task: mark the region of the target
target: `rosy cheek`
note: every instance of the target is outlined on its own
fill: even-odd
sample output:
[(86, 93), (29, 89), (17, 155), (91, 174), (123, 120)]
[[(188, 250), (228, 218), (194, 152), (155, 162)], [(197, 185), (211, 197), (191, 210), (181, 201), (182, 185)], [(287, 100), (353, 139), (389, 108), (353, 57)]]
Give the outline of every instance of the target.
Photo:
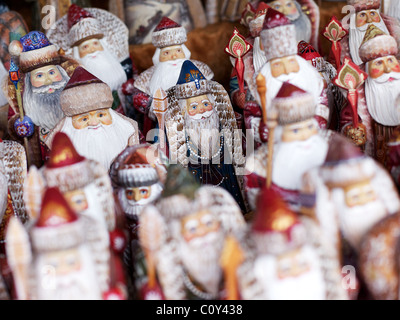
[(100, 122), (104, 125), (110, 125), (112, 124), (112, 120), (111, 117), (107, 117), (109, 116), (102, 118), (101, 117)]
[(196, 110), (190, 109), (189, 111), (188, 109), (188, 114), (191, 116), (193, 116), (197, 114), (197, 108)]
[(358, 27), (362, 26), (366, 23), (366, 19), (364, 18), (357, 18), (356, 21), (356, 26)]
[(372, 68), (370, 74), (371, 78), (377, 78), (382, 75), (382, 71), (381, 70), (376, 68)]
[(372, 17), (372, 21), (375, 22), (380, 22), (380, 18), (377, 14), (376, 16)]
[(289, 14), (292, 15), (298, 14), (297, 13), (297, 9), (298, 8), (294, 7), (290, 9), (289, 10)]
[(62, 80), (62, 76), (63, 75), (59, 74), (54, 77), (54, 81), (56, 81), (57, 82)]
[(392, 71), (396, 72), (400, 72), (400, 65), (399, 64), (395, 65), (392, 69)]

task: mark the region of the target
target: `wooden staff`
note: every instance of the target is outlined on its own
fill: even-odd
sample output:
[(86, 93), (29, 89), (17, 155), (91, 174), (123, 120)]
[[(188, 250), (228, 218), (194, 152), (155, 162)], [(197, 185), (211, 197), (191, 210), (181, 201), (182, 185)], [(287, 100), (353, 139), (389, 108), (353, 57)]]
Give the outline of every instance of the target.
[(166, 146), (166, 142), (164, 128), (165, 130), (165, 114), (168, 108), (168, 101), (166, 92), (161, 88), (159, 88), (155, 93), (153, 99), (153, 110), (157, 118), (159, 126), (159, 141), (161, 150), (165, 153)]
[(221, 258), (220, 263), (225, 275), (225, 285), (227, 293), (227, 300), (239, 300), (239, 293), (236, 273), (237, 269), (244, 260), (244, 255), (242, 250), (239, 244), (236, 239), (232, 236), (227, 236)]
[(273, 155), (274, 139), (274, 134), (277, 123), (276, 118), (277, 120), (277, 113), (275, 109), (271, 108), (270, 112), (269, 117), (267, 117), (266, 94), (267, 90), (265, 77), (260, 73), (259, 73), (256, 79), (257, 85), (257, 90), (259, 94), (260, 98), (263, 115), (263, 122), (267, 125), (269, 134), (268, 141), (268, 156), (267, 163), (266, 184), (267, 188), (270, 188), (272, 181), (272, 169)]

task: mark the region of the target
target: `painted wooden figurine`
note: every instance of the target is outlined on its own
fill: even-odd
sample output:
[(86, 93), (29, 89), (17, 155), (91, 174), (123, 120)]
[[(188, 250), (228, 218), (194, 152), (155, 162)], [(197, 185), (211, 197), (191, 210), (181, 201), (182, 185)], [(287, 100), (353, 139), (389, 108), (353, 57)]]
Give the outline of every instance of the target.
[(114, 192), (119, 203), (125, 218), (126, 227), (128, 232), (128, 242), (123, 254), (123, 260), (128, 273), (131, 278), (132, 284), (135, 280), (134, 267), (136, 254), (139, 249), (139, 239), (140, 217), (142, 212), (146, 206), (152, 204), (160, 197), (163, 190), (167, 171), (166, 167), (165, 156), (162, 155), (156, 144), (141, 144), (128, 147), (117, 157), (111, 166), (110, 170), (110, 174), (113, 184)]
[(324, 86), (324, 81), (322, 77), (314, 67), (303, 58), (298, 55), (298, 42), (295, 37), (295, 27), (285, 15), (271, 8), (267, 10), (264, 20), (263, 28), (260, 33), (261, 40), (266, 56), (267, 61), (255, 77), (265, 82), (260, 85), (266, 87), (265, 93), (256, 95), (256, 99), (260, 106), (264, 105), (261, 99), (265, 99), (265, 109), (267, 113), (271, 106), (271, 102), (278, 92), (283, 82), (287, 81), (300, 88), (313, 94), (314, 98), (317, 103), (315, 107), (315, 117), (318, 121), (321, 128), (325, 128), (329, 127), (329, 120), (332, 106), (328, 102), (327, 90)]
[[(365, 71), (367, 77), (364, 83), (357, 91), (358, 96), (357, 111), (357, 116), (365, 129), (365, 134), (366, 140), (363, 148), (366, 154), (376, 159), (384, 165), (386, 165), (387, 143), (395, 127), (400, 124), (400, 119), (396, 99), (400, 92), (399, 86), (400, 72), (400, 64), (396, 57), (398, 53), (398, 46), (395, 38), (385, 33), (380, 29), (374, 25), (370, 25), (367, 30), (363, 41), (359, 50), (360, 57), (365, 65)], [(352, 113), (349, 109), (350, 103), (341, 111), (341, 129), (344, 134), (347, 126), (355, 127), (354, 121), (358, 119), (352, 119)]]
[(113, 109), (125, 115), (126, 105), (125, 97), (122, 92), (122, 86), (136, 74), (136, 68), (133, 64), (129, 50), (128, 28), (118, 17), (105, 10), (97, 8), (82, 8), (75, 4), (71, 4), (67, 13), (61, 18), (55, 22), (54, 28), (50, 28), (47, 32), (48, 39), (66, 52), (66, 54), (74, 58), (91, 73), (110, 86), (114, 98)]
[[(185, 44), (187, 37), (187, 33), (185, 28), (176, 22), (164, 16), (161, 21), (153, 31), (152, 36), (152, 43), (156, 48), (155, 52), (152, 59), (154, 65), (141, 73), (135, 81), (133, 90), (131, 92), (133, 100), (133, 107), (141, 113), (144, 114), (142, 128), (140, 128), (146, 137), (148, 131), (156, 126), (157, 120), (153, 111), (153, 98), (157, 90), (161, 88), (165, 91), (176, 84), (178, 79), (183, 62), (190, 59), (191, 53)], [(208, 79), (212, 79), (214, 74), (210, 67), (203, 62), (195, 60), (191, 60), (203, 74)]]
[(272, 8), (284, 14), (295, 26), (296, 42), (304, 41), (309, 42), (314, 48), (319, 48), (319, 35), (320, 13), (319, 7), (314, 0), (267, 0), (266, 3)]
[[(82, 67), (78, 67), (62, 92), (60, 98), (61, 105), (65, 116), (50, 133), (45, 141), (47, 146), (51, 150), (52, 142), (55, 134), (60, 131), (66, 133), (71, 139), (79, 154), (88, 158), (98, 161), (108, 170), (112, 162), (118, 155), (123, 150), (128, 146), (139, 143), (139, 134), (138, 125), (136, 121), (127, 117), (112, 109), (113, 98), (111, 88), (106, 84)], [(103, 144), (106, 143), (107, 147)]]
[(23, 226), (17, 218), (12, 218), (7, 229), (7, 260), (13, 275), (15, 291), (14, 299), (21, 300), (98, 300), (104, 297), (95, 260), (104, 252), (93, 252), (90, 245), (90, 231), (85, 230), (85, 219), (90, 224), (90, 218), (77, 215), (57, 188), (48, 188), (44, 194), (39, 214), (33, 224), (28, 227)]
[(342, 64), (345, 57), (349, 56), (356, 65), (361, 65), (363, 62), (359, 54), (359, 49), (363, 41), (366, 31), (370, 25), (374, 25), (385, 33), (394, 37), (399, 47), (400, 45), (400, 35), (397, 30), (399, 29), (400, 23), (397, 19), (384, 14), (380, 11), (382, 0), (347, 0), (348, 5), (352, 6), (353, 10), (342, 21), (343, 27), (348, 30), (348, 35), (346, 36), (340, 41), (342, 46), (341, 58)]
[[(226, 267), (230, 266), (234, 284), (230, 287), (232, 292), (228, 291), (228, 295), (232, 298), (251, 300), (346, 300), (348, 297), (342, 285), (342, 279), (340, 265), (334, 256), (327, 249), (318, 224), (308, 217), (300, 216), (290, 209), (279, 193), (267, 188), (263, 188), (258, 199), (257, 206), (254, 217), (247, 230), (241, 233), (232, 233), (226, 241), (222, 255), (222, 260)], [(227, 257), (231, 258), (225, 261)]]
[[(87, 159), (78, 153), (66, 133), (58, 132), (54, 138), (49, 160), (39, 171), (34, 167), (30, 168), (24, 191), (24, 198), (33, 224), (39, 214), (43, 194), (50, 188), (58, 188), (72, 210), (84, 220), (84, 226), (87, 233), (87, 239), (91, 240), (91, 250), (99, 254), (96, 259), (96, 267), (98, 271), (98, 280), (101, 290), (105, 292), (110, 289), (112, 278), (112, 269), (116, 259), (113, 254), (125, 249), (126, 241), (120, 233), (125, 231), (118, 223), (117, 211), (110, 177), (104, 167), (98, 161)], [(115, 243), (118, 235), (122, 243)], [(120, 288), (122, 296), (125, 289)], [(120, 287), (125, 286), (121, 282)], [(123, 248), (119, 248), (121, 244)]]
[(49, 133), (64, 116), (60, 103), (60, 95), (78, 64), (78, 62), (65, 56), (60, 53), (55, 45), (51, 43), (43, 33), (38, 31), (33, 31), (20, 38), (20, 40), (15, 40), (10, 43), (9, 52), (19, 63), (14, 65), (20, 73), (22, 79), (17, 79), (20, 83), (18, 87), (15, 84), (16, 79), (10, 77), (8, 84), (4, 89), (14, 114), (9, 120), (9, 133), (15, 140), (19, 139), (19, 133), (15, 128), (15, 124), (21, 115), (29, 117), (35, 127), (28, 127), (27, 131), (34, 130), (29, 139), (32, 151), (28, 153), (33, 164), (40, 167), (46, 159), (47, 154), (44, 147), (44, 141)]
[(239, 207), (229, 193), (220, 187), (200, 186), (189, 172), (179, 164), (169, 166), (165, 187), (161, 197), (152, 205), (146, 206), (140, 218), (139, 238), (143, 251), (144, 264), (137, 263), (137, 267), (142, 269), (142, 277), (138, 278), (136, 282), (140, 289), (142, 299), (159, 298), (181, 300), (193, 299), (198, 300), (216, 300), (224, 298), (224, 281), (223, 272), (219, 262), (224, 239), (228, 233), (244, 228), (246, 224)]
[(199, 69), (190, 61), (185, 61), (182, 66), (181, 72), (176, 85), (167, 91), (168, 108), (165, 117), (165, 124), (170, 163), (178, 163), (184, 166), (196, 179), (202, 185), (208, 184), (221, 187), (228, 191), (239, 204), (244, 214), (248, 210), (243, 193), (242, 182), (243, 168), (245, 161), (242, 150), (242, 135), (237, 126), (236, 119), (228, 94), (221, 84), (205, 78)]

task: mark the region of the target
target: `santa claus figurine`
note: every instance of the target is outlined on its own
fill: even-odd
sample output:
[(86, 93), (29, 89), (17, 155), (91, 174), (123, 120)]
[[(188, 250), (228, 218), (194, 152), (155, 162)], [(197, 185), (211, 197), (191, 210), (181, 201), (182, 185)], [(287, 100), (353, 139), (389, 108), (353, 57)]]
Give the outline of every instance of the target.
[(139, 132), (137, 122), (117, 112), (112, 109), (113, 98), (110, 87), (92, 74), (82, 67), (78, 67), (61, 94), (60, 100), (65, 116), (50, 133), (45, 142), (50, 150), (55, 134), (60, 131), (66, 133), (71, 140), (78, 153), (87, 158), (95, 160), (99, 162), (108, 170), (112, 162), (118, 155), (123, 150), (128, 146), (139, 143)]
[(67, 55), (71, 56), (78, 61), (91, 73), (110, 86), (114, 98), (113, 109), (125, 115), (126, 105), (125, 97), (122, 92), (122, 86), (126, 83), (128, 79), (132, 79), (136, 70), (130, 57), (129, 48), (129, 32), (127, 27), (122, 20), (108, 11), (97, 8), (82, 8), (75, 4), (71, 4), (68, 9), (68, 13), (56, 22), (54, 26), (47, 31), (47, 36), (55, 44), (64, 50)]
[[(366, 154), (370, 155), (384, 165), (386, 165), (387, 143), (395, 127), (400, 124), (400, 115), (396, 99), (400, 92), (400, 64), (396, 57), (398, 53), (398, 45), (395, 39), (374, 25), (370, 25), (367, 30), (363, 41), (359, 49), (360, 58), (365, 65), (365, 70), (368, 76), (363, 86), (358, 89), (358, 115), (365, 128), (366, 139), (365, 150)], [(346, 132), (346, 126), (353, 127), (352, 120), (350, 120), (352, 112), (348, 111), (349, 105), (341, 111), (341, 128), (342, 132)]]
[(28, 230), (15, 218), (11, 220), (7, 233), (7, 255), (10, 267), (12, 271), (16, 288), (15, 299), (22, 300), (95, 300), (102, 299), (102, 292), (98, 281), (94, 257), (89, 245), (84, 228), (83, 219), (78, 216), (70, 206), (57, 188), (49, 188), (44, 195), (39, 217)]
[(272, 8), (284, 14), (295, 26), (296, 42), (305, 41), (311, 43), (314, 47), (319, 48), (319, 33), (320, 11), (318, 6), (314, 0), (266, 0), (265, 2)]
[(159, 298), (182, 300), (192, 299), (197, 300), (212, 300), (224, 298), (224, 280), (223, 273), (220, 263), (220, 257), (225, 237), (231, 232), (245, 228), (246, 224), (239, 207), (233, 198), (221, 187), (199, 186), (190, 173), (179, 165), (171, 165), (168, 169), (167, 178), (162, 196), (153, 204), (145, 207), (140, 218), (139, 238), (143, 252), (142, 259), (145, 263), (139, 261), (136, 265), (139, 271), (136, 283), (140, 288), (142, 299)]
[[(288, 82), (312, 94), (317, 104), (315, 107), (315, 116), (318, 121), (321, 128), (325, 128), (329, 126), (329, 120), (332, 106), (330, 106), (327, 96), (327, 90), (324, 86), (324, 81), (322, 77), (314, 67), (303, 58), (297, 55), (298, 49), (298, 42), (295, 36), (295, 27), (285, 15), (271, 8), (267, 12), (264, 22), (263, 29), (260, 33), (262, 43), (266, 56), (267, 61), (256, 76), (264, 76), (266, 89), (265, 98), (265, 106), (267, 114), (272, 104), (272, 100), (276, 95), (284, 82)], [(260, 94), (257, 94), (256, 99), (259, 104), (263, 109)]]
[[(152, 43), (156, 48), (155, 52), (152, 59), (154, 65), (141, 73), (135, 81), (134, 88), (131, 92), (133, 99), (133, 107), (144, 115), (142, 131), (146, 137), (148, 131), (156, 126), (156, 118), (153, 112), (152, 101), (157, 90), (161, 88), (165, 91), (176, 84), (178, 79), (183, 62), (190, 59), (191, 53), (185, 44), (187, 37), (186, 29), (179, 24), (167, 17), (163, 17), (161, 21), (153, 31), (152, 36)], [(191, 60), (207, 79), (212, 79), (214, 75), (213, 71), (203, 62), (195, 60)]]
[[(271, 154), (268, 149), (268, 144), (264, 144), (246, 159), (246, 173), (245, 177), (247, 197), (252, 208), (255, 208), (256, 199), (259, 192), (266, 183), (266, 179), (271, 179), (271, 189), (278, 190), (281, 195), (293, 208), (297, 208), (300, 204), (299, 190), (301, 186), (303, 174), (314, 167), (321, 165), (324, 161), (328, 149), (329, 141), (332, 131), (318, 128), (318, 124), (314, 117), (316, 103), (312, 94), (303, 90), (288, 82), (284, 82), (272, 103), (270, 110), (276, 110), (277, 116), (276, 140), (267, 143), (275, 143)], [(272, 162), (271, 174), (267, 172), (268, 161)], [(269, 118), (272, 120), (272, 111)]]
[(341, 60), (343, 61), (345, 57), (350, 56), (353, 62), (360, 66), (363, 62), (359, 54), (359, 49), (363, 41), (366, 32), (369, 26), (372, 25), (376, 26), (386, 34), (393, 36), (396, 40), (398, 48), (400, 44), (400, 36), (396, 30), (400, 27), (399, 21), (395, 18), (385, 15), (380, 11), (381, 7), (381, 0), (347, 0), (347, 4), (353, 8), (349, 15), (345, 17), (342, 23), (344, 28), (348, 29), (348, 35), (341, 40), (342, 51), (341, 52)]
[[(32, 154), (29, 154), (33, 164), (40, 167), (46, 159), (45, 148), (41, 149), (39, 145), (43, 144), (48, 134), (64, 116), (60, 102), (60, 95), (78, 64), (76, 60), (67, 57), (59, 52), (57, 46), (51, 43), (44, 33), (37, 31), (32, 31), (17, 40), (12, 41), (9, 46), (9, 51), (11, 55), (19, 61), (18, 65), (22, 76), (21, 82), (22, 86), (22, 99), (24, 116), (29, 117), (37, 128), (33, 136), (29, 138), (30, 149)], [(9, 78), (8, 86), (4, 88), (5, 94), (8, 98), (10, 106), (15, 114), (9, 121), (9, 127), (14, 128), (14, 123), (20, 116), (17, 94), (14, 85)], [(16, 135), (14, 130), (9, 130), (12, 136)]]
[(272, 189), (265, 188), (260, 192), (254, 217), (247, 232), (246, 241), (241, 241), (239, 236), (237, 239), (242, 244), (238, 248), (242, 251), (243, 257), (242, 263), (238, 266), (236, 274), (239, 291), (242, 299), (286, 300), (324, 300), (347, 299), (347, 295), (341, 284), (340, 266), (337, 260), (326, 252), (325, 245), (318, 224), (309, 218), (300, 216), (290, 209), (280, 195)]

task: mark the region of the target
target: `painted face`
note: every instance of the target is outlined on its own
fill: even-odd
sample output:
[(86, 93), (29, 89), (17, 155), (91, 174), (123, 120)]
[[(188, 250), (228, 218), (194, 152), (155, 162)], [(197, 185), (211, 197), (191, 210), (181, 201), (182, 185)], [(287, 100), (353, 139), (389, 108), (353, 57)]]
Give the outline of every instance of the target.
[(284, 14), (285, 15), (289, 15), (289, 16), (298, 14), (298, 11), (296, 6), (293, 0), (275, 0), (277, 1), (273, 1), (268, 5), (272, 8)]
[(76, 189), (78, 190), (69, 191), (64, 193), (64, 196), (68, 203), (75, 212), (79, 213), (84, 211), (88, 209), (88, 202), (85, 193), (82, 189)]
[(160, 54), (159, 61), (162, 62), (174, 60), (179, 59), (183, 59), (185, 58), (185, 54), (182, 48), (182, 46), (178, 45), (176, 46), (171, 46), (163, 48), (160, 50)]
[(304, 141), (308, 139), (312, 136), (318, 133), (318, 130), (316, 125), (312, 118), (304, 121), (297, 123), (286, 125), (283, 127), (282, 136), (282, 142)]
[(99, 51), (104, 51), (104, 49), (99, 39), (93, 38), (83, 42), (78, 46), (78, 50), (80, 58), (84, 58), (86, 55)]
[(272, 59), (270, 63), (271, 67), (271, 75), (276, 78), (283, 74), (287, 75), (291, 73), (295, 73), (299, 72), (300, 68), (300, 67), (297, 60), (295, 56), (288, 56), (282, 58)]
[(363, 25), (375, 22), (377, 23), (381, 21), (380, 15), (379, 15), (378, 11), (374, 10), (364, 10), (357, 13), (356, 18), (356, 27), (362, 27)]
[(297, 249), (277, 257), (277, 274), (279, 279), (284, 279), (290, 277), (296, 277), (309, 271), (311, 268), (309, 261), (304, 256), (300, 250), (301, 249)]
[[(55, 65), (48, 65), (50, 66), (46, 66), (33, 70), (31, 73), (30, 82), (31, 80), (31, 85), (36, 88), (38, 88), (46, 85), (50, 85), (53, 83), (58, 82), (62, 80), (62, 75), (58, 69)], [(55, 92), (54, 91), (54, 89), (49, 89), (49, 93)]]
[(213, 110), (213, 106), (206, 94), (200, 96), (192, 97), (187, 99), (186, 101), (187, 105), (187, 111), (189, 115), (189, 116), (193, 117), (197, 115), (200, 115)]
[(92, 129), (97, 129), (100, 124), (105, 125), (111, 125), (112, 123), (112, 117), (110, 113), (109, 109), (101, 109), (99, 110), (95, 110), (90, 112), (77, 115), (73, 116), (72, 119), (72, 124), (75, 129), (82, 129), (88, 127)]
[(66, 249), (68, 250), (56, 251), (47, 253), (45, 256), (46, 261), (45, 262), (47, 266), (53, 267), (56, 275), (66, 275), (72, 272), (76, 272), (76, 271), (81, 269), (82, 263), (79, 253), (77, 249)]
[(220, 223), (208, 210), (203, 210), (196, 213), (188, 215), (181, 220), (181, 231), (182, 235), (186, 242), (189, 242), (195, 238), (202, 237), (209, 233), (218, 231), (220, 227)]
[(370, 77), (374, 79), (378, 78), (384, 74), (385, 73), (396, 72), (400, 72), (400, 65), (398, 60), (393, 56), (387, 56), (385, 57), (379, 58), (372, 61), (368, 64), (368, 73)]
[(348, 207), (352, 207), (360, 205), (364, 205), (377, 199), (375, 192), (371, 185), (370, 181), (365, 181), (349, 186), (344, 190), (345, 194), (345, 202)]
[(128, 200), (132, 200), (137, 202), (144, 199), (148, 199), (151, 195), (151, 186), (147, 187), (143, 187), (131, 188), (127, 188), (125, 191), (125, 195)]

